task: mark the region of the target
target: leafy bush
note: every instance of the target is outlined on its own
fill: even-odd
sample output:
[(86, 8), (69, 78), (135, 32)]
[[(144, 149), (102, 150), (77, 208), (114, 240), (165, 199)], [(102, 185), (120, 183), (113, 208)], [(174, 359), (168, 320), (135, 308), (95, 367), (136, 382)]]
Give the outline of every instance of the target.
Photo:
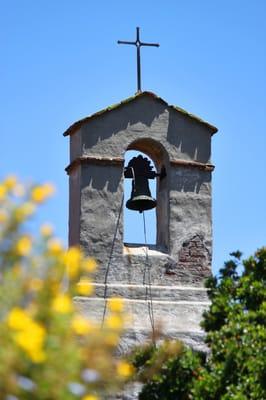
[(199, 353), (195, 353), (190, 349), (185, 347), (181, 342), (175, 341), (166, 341), (159, 347), (148, 347), (137, 349), (133, 356), (133, 363), (138, 371), (137, 379), (145, 383), (142, 391), (139, 396), (139, 400), (151, 399), (170, 400), (174, 400), (178, 399), (183, 400), (188, 398), (188, 394), (191, 388), (192, 378), (198, 375), (198, 371), (203, 357), (205, 358), (204, 354)]
[(124, 322), (123, 303), (119, 298), (109, 300), (105, 325), (101, 328), (100, 323), (89, 319), (77, 311), (72, 301), (73, 296), (78, 295), (89, 296), (93, 294), (92, 275), (96, 267), (94, 260), (85, 257), (80, 249), (76, 247), (65, 249), (59, 240), (55, 238), (49, 225), (42, 226), (39, 237), (33, 237), (25, 231), (28, 219), (32, 218), (37, 208), (54, 192), (51, 184), (37, 185), (27, 189), (18, 182), (15, 177), (9, 176), (0, 186), (0, 400), (72, 400), (76, 399), (95, 400), (119, 388), (132, 373), (132, 366), (125, 361), (115, 359), (114, 354)]
[(194, 398), (215, 399), (233, 399), (237, 400), (248, 399), (255, 399), (259, 400), (266, 399), (266, 360), (265, 356), (266, 342), (266, 248), (261, 248), (251, 257), (244, 261), (240, 267), (239, 263), (241, 256), (240, 252), (232, 253), (233, 259), (226, 263), (224, 268), (220, 270), (220, 278), (210, 278), (207, 286), (211, 288), (210, 297), (212, 303), (210, 309), (205, 312), (202, 325), (207, 333), (206, 342), (211, 349), (211, 353), (207, 364), (202, 370), (199, 380), (195, 381), (193, 393)]
[[(214, 277), (210, 278), (207, 283), (211, 305), (209, 309), (204, 313), (202, 325), (206, 332), (206, 342), (210, 350), (207, 360), (199, 354), (176, 344), (177, 353), (169, 354), (169, 344), (165, 344), (152, 352), (148, 353), (146, 348), (138, 351), (135, 357), (135, 364), (138, 370), (137, 379), (144, 381), (144, 386), (139, 398), (142, 400), (165, 399), (222, 400), (261, 400), (266, 399), (266, 299), (266, 248), (261, 248), (254, 255), (241, 263), (241, 252), (232, 253), (232, 259), (225, 263), (218, 278)], [(137, 361), (142, 359), (142, 363)]]

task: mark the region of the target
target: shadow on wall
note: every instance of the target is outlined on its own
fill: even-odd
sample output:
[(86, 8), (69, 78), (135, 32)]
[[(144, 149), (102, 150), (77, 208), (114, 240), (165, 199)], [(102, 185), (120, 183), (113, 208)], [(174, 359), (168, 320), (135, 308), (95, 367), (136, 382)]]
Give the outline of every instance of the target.
[(169, 110), (169, 122), (167, 135), (167, 139), (170, 143), (174, 145), (179, 149), (181, 153), (188, 155), (190, 159), (200, 162), (204, 163), (208, 163), (210, 161), (211, 149), (210, 147), (211, 143), (211, 134), (208, 132), (206, 127), (186, 116), (173, 110)]
[(117, 166), (109, 165), (96, 165), (90, 164), (92, 165), (86, 165), (83, 170), (82, 178), (81, 183), (81, 189), (88, 187), (92, 188), (99, 191), (103, 191), (105, 190), (109, 192), (115, 193), (118, 191), (119, 183), (120, 185), (124, 169), (123, 164)]
[[(134, 129), (138, 130), (138, 123), (139, 125), (139, 131), (143, 132), (143, 125), (147, 126), (151, 126), (152, 122), (166, 109), (166, 106), (148, 98), (137, 98), (135, 101), (122, 105), (117, 109), (102, 115), (97, 118), (91, 120), (89, 126), (89, 133), (84, 136), (85, 143), (85, 148), (91, 148), (97, 144), (115, 135), (119, 132), (126, 130), (130, 126), (135, 125)], [(81, 129), (86, 129), (87, 125), (86, 125)]]
[(202, 186), (205, 185), (205, 190), (209, 192), (209, 185), (211, 181), (211, 171), (202, 171), (194, 168), (177, 166), (173, 172), (172, 184), (171, 189), (179, 192), (183, 192), (198, 193), (204, 189)]

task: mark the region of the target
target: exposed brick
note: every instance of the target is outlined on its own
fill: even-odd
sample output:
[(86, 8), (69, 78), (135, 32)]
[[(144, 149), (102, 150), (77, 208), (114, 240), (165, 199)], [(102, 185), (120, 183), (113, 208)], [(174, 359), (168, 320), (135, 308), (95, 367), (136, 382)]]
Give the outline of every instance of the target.
[(200, 235), (196, 235), (189, 240), (186, 240), (183, 244), (181, 249), (179, 253), (179, 259), (178, 268), (179, 270), (184, 268), (192, 270), (203, 271), (208, 271), (210, 263), (210, 255), (205, 243), (204, 242), (204, 238)]

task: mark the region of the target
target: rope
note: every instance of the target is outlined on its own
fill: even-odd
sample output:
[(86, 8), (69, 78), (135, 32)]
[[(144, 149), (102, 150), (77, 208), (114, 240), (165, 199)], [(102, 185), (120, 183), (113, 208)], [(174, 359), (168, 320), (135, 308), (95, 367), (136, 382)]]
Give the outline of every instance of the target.
[(105, 273), (104, 282), (104, 296), (103, 296), (105, 300), (103, 314), (101, 327), (103, 328), (105, 316), (106, 315), (107, 303), (107, 297), (108, 283), (107, 285), (108, 280), (108, 276), (110, 268), (112, 258), (113, 254), (114, 246), (118, 230), (119, 224), (120, 219), (123, 207), (124, 198), (124, 194), (123, 194), (121, 203), (117, 220), (115, 230), (113, 239), (110, 252), (109, 258), (107, 266)]
[[(146, 228), (145, 213), (143, 210), (143, 224), (144, 230), (145, 250), (146, 256), (144, 272), (143, 277), (143, 285), (145, 285), (146, 289), (146, 301), (148, 301), (148, 311), (152, 329), (152, 340), (154, 345), (156, 345), (155, 332), (154, 312), (153, 311), (153, 302), (151, 284), (151, 276), (150, 272), (151, 266), (148, 255), (147, 237), (146, 232)], [(146, 283), (146, 274), (148, 279), (148, 283)]]

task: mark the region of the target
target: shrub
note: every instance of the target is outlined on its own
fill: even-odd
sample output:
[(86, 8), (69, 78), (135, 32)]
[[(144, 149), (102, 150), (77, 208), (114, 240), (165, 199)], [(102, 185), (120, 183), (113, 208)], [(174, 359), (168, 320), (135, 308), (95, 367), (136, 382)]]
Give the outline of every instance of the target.
[(99, 322), (90, 319), (76, 310), (72, 298), (76, 295), (92, 296), (93, 292), (93, 273), (96, 267), (94, 260), (85, 257), (78, 247), (65, 249), (59, 240), (55, 238), (49, 225), (42, 226), (38, 237), (34, 237), (26, 231), (27, 221), (33, 217), (38, 207), (53, 193), (53, 188), (50, 184), (37, 185), (27, 189), (11, 175), (0, 184), (0, 366), (0, 400), (72, 400), (76, 399), (95, 400), (116, 390), (128, 379), (132, 372), (132, 366), (123, 360), (114, 358), (114, 354), (124, 322), (123, 305), (122, 300), (117, 298), (108, 300), (106, 322), (103, 329)]

